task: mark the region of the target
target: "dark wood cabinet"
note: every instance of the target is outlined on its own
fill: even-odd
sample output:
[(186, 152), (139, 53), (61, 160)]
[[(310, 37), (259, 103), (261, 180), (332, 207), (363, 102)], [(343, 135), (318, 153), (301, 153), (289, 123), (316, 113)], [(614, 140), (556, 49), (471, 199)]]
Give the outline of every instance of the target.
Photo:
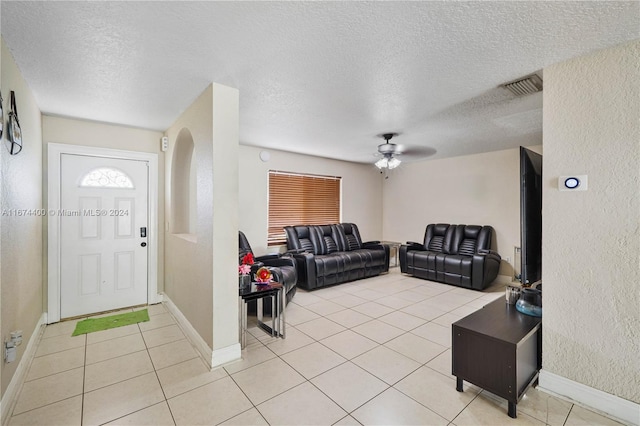
[(509, 405), (508, 413), (510, 417), (516, 418), (516, 405), (529, 386), (536, 381), (541, 367), (541, 318), (533, 317), (518, 312), (514, 305), (507, 304), (504, 298), (500, 298), (483, 308), (452, 324), (452, 373), (457, 379), (457, 390), (462, 391), (463, 379), (506, 399)]

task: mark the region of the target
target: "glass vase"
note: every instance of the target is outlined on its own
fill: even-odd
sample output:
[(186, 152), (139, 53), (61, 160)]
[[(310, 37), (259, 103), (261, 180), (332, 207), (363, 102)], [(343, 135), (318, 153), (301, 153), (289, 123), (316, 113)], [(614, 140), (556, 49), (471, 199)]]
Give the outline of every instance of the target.
[(250, 275), (246, 274), (248, 275), (240, 275), (239, 278), (239, 288), (245, 288), (250, 286), (251, 284), (251, 279)]

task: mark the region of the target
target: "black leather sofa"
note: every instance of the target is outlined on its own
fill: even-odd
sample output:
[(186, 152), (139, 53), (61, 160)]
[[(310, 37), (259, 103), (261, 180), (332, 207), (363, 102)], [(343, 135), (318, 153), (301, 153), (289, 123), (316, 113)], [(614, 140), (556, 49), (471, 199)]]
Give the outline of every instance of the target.
[(492, 226), (436, 224), (429, 224), (426, 229), (423, 244), (410, 242), (400, 247), (399, 257), (401, 272), (425, 279), (477, 290), (482, 290), (492, 283), (498, 275), (501, 258), (498, 253), (490, 249), (493, 230)]
[(296, 260), (298, 275), (298, 286), (308, 290), (374, 276), (389, 271), (389, 246), (381, 244), (377, 241), (363, 242), (356, 224), (350, 223), (328, 225), (288, 226), (284, 228), (287, 236), (287, 248)]
[[(284, 256), (276, 254), (272, 255), (256, 256), (253, 252), (248, 240), (243, 232), (239, 231), (239, 259), (241, 259), (248, 253), (253, 253), (255, 262), (251, 269), (252, 276), (260, 267), (264, 266), (268, 268), (272, 274), (274, 281), (278, 282), (284, 285), (287, 305), (295, 294), (298, 277), (295, 258), (288, 256)], [(271, 314), (271, 299), (265, 298), (263, 306), (263, 310), (265, 314)], [(249, 307), (249, 312), (255, 312), (255, 302), (250, 302)]]

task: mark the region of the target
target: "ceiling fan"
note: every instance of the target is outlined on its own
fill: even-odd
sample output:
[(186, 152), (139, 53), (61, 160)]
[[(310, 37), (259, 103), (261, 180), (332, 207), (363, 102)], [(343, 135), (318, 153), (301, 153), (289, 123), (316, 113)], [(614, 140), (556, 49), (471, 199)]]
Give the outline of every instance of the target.
[(384, 169), (393, 169), (399, 166), (402, 162), (400, 158), (410, 160), (417, 160), (435, 154), (436, 150), (430, 147), (418, 146), (409, 146), (396, 144), (389, 142), (392, 138), (399, 135), (398, 133), (384, 133), (377, 136), (385, 139), (385, 143), (378, 145), (378, 151), (377, 155), (382, 157), (375, 164), (376, 167), (382, 171)]

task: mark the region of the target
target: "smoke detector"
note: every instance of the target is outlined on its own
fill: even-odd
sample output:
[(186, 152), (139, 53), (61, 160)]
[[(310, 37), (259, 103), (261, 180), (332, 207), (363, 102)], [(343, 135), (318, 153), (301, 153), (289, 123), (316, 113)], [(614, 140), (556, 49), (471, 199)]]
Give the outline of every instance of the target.
[(501, 86), (507, 89), (517, 96), (523, 96), (539, 92), (543, 90), (543, 84), (542, 80), (536, 73), (523, 77), (508, 83), (506, 83)]

